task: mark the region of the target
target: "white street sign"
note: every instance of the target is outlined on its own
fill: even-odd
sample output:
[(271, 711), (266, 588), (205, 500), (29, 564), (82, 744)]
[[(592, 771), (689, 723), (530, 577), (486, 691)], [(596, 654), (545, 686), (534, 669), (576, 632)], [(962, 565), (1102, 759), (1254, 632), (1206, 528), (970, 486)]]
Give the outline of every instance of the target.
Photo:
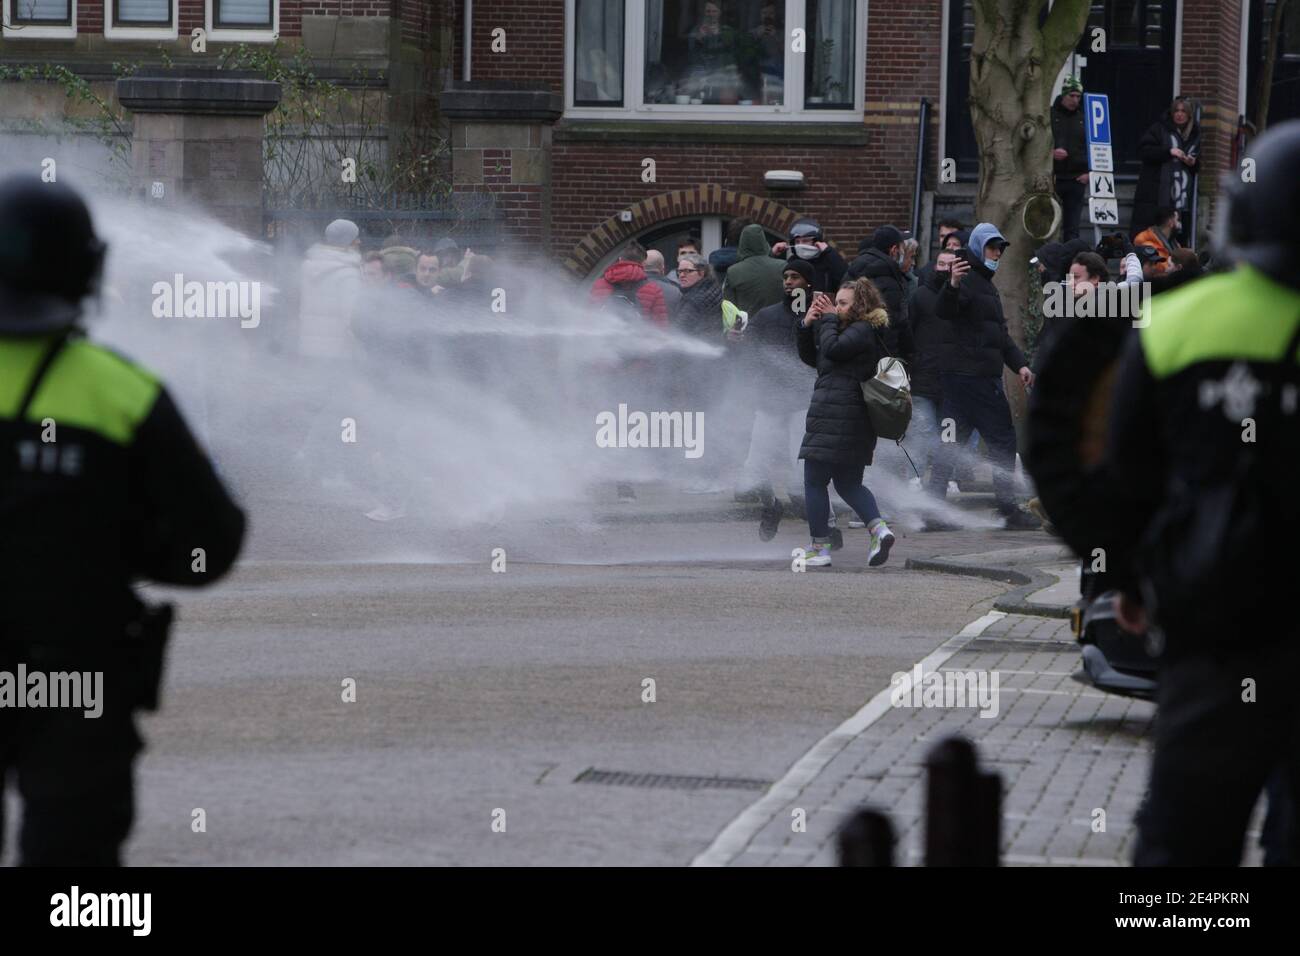
[(1089, 193), (1090, 197), (1102, 199), (1116, 199), (1113, 173), (1093, 171), (1089, 175)]
[(1113, 173), (1113, 164), (1112, 147), (1107, 144), (1095, 144), (1090, 145), (1090, 168), (1096, 172), (1102, 172)]
[(1119, 214), (1117, 201), (1113, 199), (1089, 198), (1089, 218), (1091, 224), (1099, 226), (1114, 226), (1119, 224)]

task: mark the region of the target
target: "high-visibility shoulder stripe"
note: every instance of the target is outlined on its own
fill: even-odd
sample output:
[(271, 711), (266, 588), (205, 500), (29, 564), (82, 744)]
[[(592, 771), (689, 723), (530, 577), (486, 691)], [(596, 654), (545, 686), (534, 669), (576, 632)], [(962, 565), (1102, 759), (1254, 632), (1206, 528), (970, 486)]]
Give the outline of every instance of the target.
[[(26, 416), (27, 421), (40, 421), (48, 417), (58, 425), (67, 425), (92, 431), (115, 443), (125, 445), (131, 442), (138, 427), (152, 409), (161, 390), (161, 382), (149, 372), (110, 350), (82, 339), (75, 339), (67, 343), (48, 372), (33, 400)], [(0, 339), (0, 417), (13, 418), (32, 377), (50, 343), (50, 337)]]
[(1212, 361), (1276, 362), (1300, 321), (1300, 292), (1279, 284), (1250, 267), (1243, 266), (1229, 273), (1207, 277), (1152, 299), (1147, 308), (1148, 325), (1140, 330), (1141, 341), (1149, 370), (1155, 379), (1168, 378), (1197, 363)]

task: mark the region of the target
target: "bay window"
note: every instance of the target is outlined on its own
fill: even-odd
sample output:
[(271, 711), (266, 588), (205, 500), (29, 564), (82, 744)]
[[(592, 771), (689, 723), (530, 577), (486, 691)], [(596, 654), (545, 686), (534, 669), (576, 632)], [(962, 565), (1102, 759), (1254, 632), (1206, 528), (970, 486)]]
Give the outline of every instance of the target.
[(567, 0), (566, 47), (566, 115), (579, 118), (706, 119), (725, 117), (732, 120), (849, 119), (861, 116), (866, 0)]

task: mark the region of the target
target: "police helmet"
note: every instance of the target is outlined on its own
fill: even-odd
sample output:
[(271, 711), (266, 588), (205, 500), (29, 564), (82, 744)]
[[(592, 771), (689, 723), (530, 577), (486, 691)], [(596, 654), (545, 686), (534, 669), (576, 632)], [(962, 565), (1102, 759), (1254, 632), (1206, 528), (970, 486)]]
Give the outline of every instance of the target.
[(43, 182), (39, 176), (19, 174), (0, 181), (0, 334), (38, 334), (69, 327), (79, 318), (81, 301), (95, 291), (102, 269), (106, 246), (95, 234), (88, 209), (76, 191), (58, 182)]
[(1300, 121), (1291, 120), (1269, 128), (1248, 150), (1254, 169), (1243, 167), (1225, 174), (1222, 187), (1226, 208), (1221, 215), (1216, 245), (1235, 259), (1247, 262), (1279, 280), (1294, 284), (1300, 279), (1300, 242), (1296, 238), (1295, 224), (1300, 215)]

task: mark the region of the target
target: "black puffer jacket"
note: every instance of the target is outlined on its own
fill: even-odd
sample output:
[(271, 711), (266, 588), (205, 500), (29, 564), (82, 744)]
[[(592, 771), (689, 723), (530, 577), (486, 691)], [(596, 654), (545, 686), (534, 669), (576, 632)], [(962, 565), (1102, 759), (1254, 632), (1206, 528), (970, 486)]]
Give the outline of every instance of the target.
[(938, 401), (942, 396), (940, 378), (940, 354), (946, 335), (952, 336), (945, 322), (937, 317), (935, 310), (940, 289), (948, 280), (948, 273), (931, 270), (912, 294), (909, 301), (909, 328), (914, 348), (913, 359), (909, 366), (912, 393)]
[(907, 297), (910, 291), (907, 280), (897, 262), (886, 253), (874, 248), (869, 248), (849, 265), (845, 279), (850, 280), (864, 277), (872, 281), (881, 294), (890, 316), (890, 325), (896, 328), (906, 324)]
[(806, 418), (806, 431), (798, 457), (835, 464), (871, 465), (877, 437), (869, 420), (860, 384), (875, 374), (882, 354), (875, 330), (867, 321), (858, 321), (840, 330), (837, 316), (830, 312), (807, 327), (800, 324), (797, 337), (800, 358), (819, 372)]
[(937, 297), (935, 313), (946, 325), (939, 354), (940, 372), (986, 377), (1001, 377), (1003, 365), (1015, 371), (1027, 365), (1024, 355), (1008, 334), (999, 294), (992, 283), (993, 273), (966, 248), (959, 253), (972, 265), (956, 290), (950, 283), (945, 283)]

